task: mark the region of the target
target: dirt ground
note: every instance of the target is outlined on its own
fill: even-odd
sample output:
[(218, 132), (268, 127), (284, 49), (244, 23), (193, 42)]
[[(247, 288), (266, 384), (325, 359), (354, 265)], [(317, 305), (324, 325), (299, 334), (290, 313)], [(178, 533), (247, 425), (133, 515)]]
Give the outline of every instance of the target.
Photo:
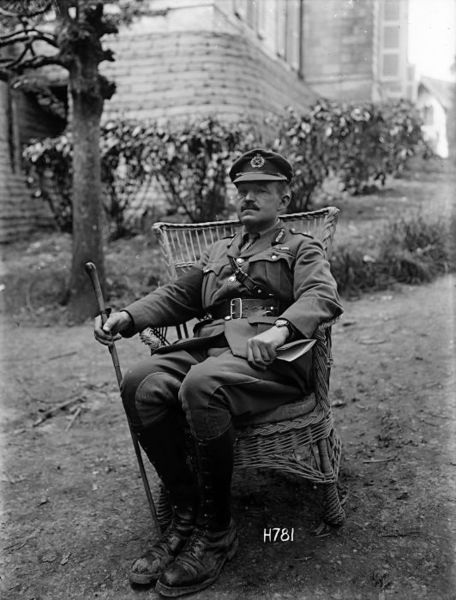
[[(396, 285), (393, 289), (345, 301), (345, 314), (334, 330), (334, 367), (330, 384), (336, 423), (343, 442), (341, 485), (348, 493), (345, 525), (322, 538), (312, 535), (321, 515), (320, 492), (306, 482), (272, 473), (236, 473), (233, 489), (233, 510), (242, 537), (239, 551), (215, 585), (192, 598), (203, 600), (456, 600), (456, 408), (455, 355), (456, 276), (446, 275), (432, 283), (419, 286)], [(108, 351), (94, 342), (91, 323), (67, 328), (64, 309), (55, 303), (59, 285), (63, 286), (70, 259), (69, 239), (55, 234), (5, 246), (0, 271), (0, 502), (0, 600), (153, 600), (157, 596), (153, 590), (131, 590), (127, 580), (128, 567), (155, 537)], [(455, 244), (454, 194), (456, 177), (446, 168), (431, 172), (421, 168), (370, 198), (358, 197), (341, 201), (342, 215), (336, 239), (375, 240), (375, 227), (384, 225), (391, 216), (418, 211), (454, 221), (449, 244)], [(142, 265), (145, 254), (156, 250), (140, 238), (121, 240), (108, 256), (108, 274), (117, 274), (116, 287), (124, 295), (110, 299), (114, 306), (125, 301), (125, 294), (141, 294), (151, 283), (151, 274)], [(147, 352), (138, 340), (118, 343), (121, 364), (125, 368)], [(272, 527), (294, 529), (294, 542), (264, 542), (264, 531)], [(68, 405), (43, 421), (46, 411), (68, 401)]]
[[(426, 286), (404, 286), (345, 302), (346, 314), (334, 330), (335, 364), (331, 383), (336, 422), (344, 443), (341, 483), (348, 491), (346, 524), (326, 537), (315, 537), (311, 532), (320, 520), (319, 494), (307, 483), (273, 474), (237, 474), (234, 486), (234, 512), (241, 534), (240, 550), (213, 587), (193, 597), (222, 600), (229, 599), (444, 600), (456, 599), (455, 547), (456, 533), (456, 432), (454, 339), (455, 278), (448, 275)], [(2, 316), (2, 337), (5, 342), (0, 362), (2, 410), (1, 465), (0, 478), (2, 500), (0, 597), (5, 600), (139, 600), (157, 597), (153, 590), (131, 590), (126, 578), (130, 562), (142, 552), (154, 535), (118, 394), (109, 353), (93, 341), (90, 323), (77, 327), (25, 325)], [(270, 543), (262, 541), (265, 527), (294, 527), (294, 542)], [(118, 343), (121, 364), (127, 365), (146, 352), (137, 340)], [(76, 402), (37, 425), (45, 410), (71, 398)]]

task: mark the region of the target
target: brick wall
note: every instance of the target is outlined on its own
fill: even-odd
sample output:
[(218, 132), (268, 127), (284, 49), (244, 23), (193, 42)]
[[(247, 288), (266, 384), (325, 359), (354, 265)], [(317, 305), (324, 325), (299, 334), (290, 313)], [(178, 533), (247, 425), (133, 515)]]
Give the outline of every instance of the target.
[(51, 223), (51, 217), (44, 204), (40, 199), (33, 200), (27, 188), (19, 165), (20, 155), (19, 135), (17, 130), (12, 127), (14, 120), (15, 109), (8, 100), (8, 94), (6, 84), (0, 81), (0, 243), (8, 242), (24, 237), (38, 227), (47, 226)]
[(316, 95), (280, 62), (268, 56), (239, 34), (206, 31), (138, 34), (134, 35), (127, 31), (122, 33), (112, 45), (116, 53), (116, 62), (104, 67), (104, 72), (118, 83), (117, 93), (106, 105), (106, 117), (120, 114), (139, 119), (175, 119), (182, 120), (199, 115), (219, 115), (228, 119), (237, 120), (248, 114), (253, 118), (260, 117), (269, 112), (281, 113), (286, 105), (292, 105), (300, 109), (308, 107)]

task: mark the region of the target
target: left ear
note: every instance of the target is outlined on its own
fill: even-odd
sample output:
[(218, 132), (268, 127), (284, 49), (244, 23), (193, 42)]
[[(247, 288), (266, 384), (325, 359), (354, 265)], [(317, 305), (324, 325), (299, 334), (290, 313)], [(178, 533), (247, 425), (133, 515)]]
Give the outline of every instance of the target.
[(291, 199), (291, 198), (290, 194), (286, 193), (281, 196), (279, 204), (279, 212), (281, 213), (285, 213), (290, 203)]

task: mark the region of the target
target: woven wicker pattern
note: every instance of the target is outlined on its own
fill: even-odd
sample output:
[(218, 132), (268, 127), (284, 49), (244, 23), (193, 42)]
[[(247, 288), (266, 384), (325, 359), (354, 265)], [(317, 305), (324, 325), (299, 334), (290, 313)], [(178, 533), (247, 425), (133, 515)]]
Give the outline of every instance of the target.
[[(230, 220), (192, 224), (178, 224), (161, 222), (154, 224), (153, 230), (158, 237), (169, 279), (173, 280), (182, 271), (194, 264), (200, 257), (205, 248), (218, 240), (233, 234), (241, 227), (239, 221)], [(338, 209), (334, 207), (329, 207), (321, 210), (305, 213), (296, 213), (282, 216), (282, 220), (290, 227), (294, 228), (298, 231), (311, 234), (322, 242), (327, 256), (329, 257), (332, 249), (332, 243), (337, 221)]]
[[(328, 393), (331, 362), (331, 322), (320, 326), (315, 335), (317, 341), (313, 351), (313, 364), (315, 403), (309, 412), (287, 419), (287, 410), (283, 408), (284, 418), (280, 420), (280, 408), (275, 410), (273, 422), (267, 422), (267, 412), (261, 424), (253, 424), (245, 420), (235, 423), (237, 431), (235, 466), (239, 468), (267, 468), (292, 473), (324, 485), (325, 493), (325, 503), (324, 522), (337, 526), (344, 520), (344, 511), (340, 503), (336, 484), (340, 465), (341, 444), (334, 428)], [(195, 224), (156, 223), (153, 228), (158, 237), (169, 279), (173, 280), (183, 271), (195, 263), (207, 246), (236, 232), (240, 225), (238, 221), (221, 221)], [(311, 234), (322, 242), (327, 258), (330, 254), (337, 222), (338, 208), (329, 207), (317, 211), (284, 215), (282, 220), (297, 231)], [(153, 330), (142, 336), (147, 340), (154, 342)], [(309, 402), (296, 403), (308, 409)], [(177, 334), (182, 337), (182, 327)]]

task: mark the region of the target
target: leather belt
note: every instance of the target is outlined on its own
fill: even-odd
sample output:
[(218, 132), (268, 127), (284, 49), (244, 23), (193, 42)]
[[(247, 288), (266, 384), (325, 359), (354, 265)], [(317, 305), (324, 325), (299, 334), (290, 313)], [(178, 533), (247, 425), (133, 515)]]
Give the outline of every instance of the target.
[(237, 297), (220, 303), (209, 308), (207, 313), (214, 319), (224, 318), (227, 319), (233, 319), (246, 318), (254, 314), (265, 316), (277, 316), (279, 313), (279, 305), (277, 300), (273, 298), (257, 299), (259, 298), (241, 298)]

